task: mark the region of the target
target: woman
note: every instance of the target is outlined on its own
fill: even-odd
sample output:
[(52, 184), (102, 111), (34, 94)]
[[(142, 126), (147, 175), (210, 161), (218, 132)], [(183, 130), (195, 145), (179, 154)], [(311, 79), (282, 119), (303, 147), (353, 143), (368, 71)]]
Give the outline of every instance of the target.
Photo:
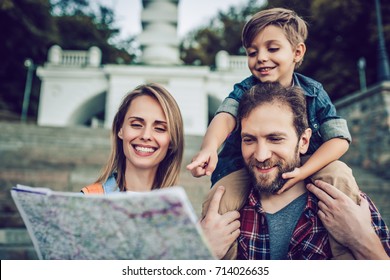
[(175, 185), (178, 179), (183, 155), (184, 143), (183, 123), (180, 110), (176, 102), (170, 93), (159, 84), (147, 84), (139, 86), (125, 96), (113, 120), (111, 135), (112, 147), (108, 162), (96, 182), (82, 189), (82, 193), (109, 193), (123, 191), (136, 191), (141, 192)]

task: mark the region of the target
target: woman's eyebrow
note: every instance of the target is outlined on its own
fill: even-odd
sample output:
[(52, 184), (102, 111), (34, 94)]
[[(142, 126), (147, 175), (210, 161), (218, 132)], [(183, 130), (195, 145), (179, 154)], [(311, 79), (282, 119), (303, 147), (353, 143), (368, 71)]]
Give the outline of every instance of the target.
[[(132, 119), (144, 122), (145, 121), (144, 118), (136, 116), (130, 116), (129, 115), (128, 120), (132, 120)], [(159, 124), (165, 124), (166, 126), (167, 122), (168, 121), (160, 120), (155, 120), (154, 123)]]
[(133, 119), (141, 121), (144, 121), (144, 119), (140, 117), (134, 116), (129, 116), (128, 119), (129, 120)]

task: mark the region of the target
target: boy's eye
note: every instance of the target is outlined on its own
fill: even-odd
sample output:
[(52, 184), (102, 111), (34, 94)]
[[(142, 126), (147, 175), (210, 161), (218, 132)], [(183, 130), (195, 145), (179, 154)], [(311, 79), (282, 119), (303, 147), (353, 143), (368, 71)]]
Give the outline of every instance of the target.
[(255, 51), (247, 51), (247, 56), (252, 57), (256, 56), (257, 52)]
[(272, 47), (267, 49), (269, 50), (267, 51), (272, 52), (276, 52), (280, 49), (276, 47)]

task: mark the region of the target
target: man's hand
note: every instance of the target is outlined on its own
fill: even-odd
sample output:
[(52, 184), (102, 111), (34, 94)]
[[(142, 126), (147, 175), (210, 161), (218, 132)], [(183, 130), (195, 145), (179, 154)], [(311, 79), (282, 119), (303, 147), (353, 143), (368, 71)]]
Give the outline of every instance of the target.
[(224, 186), (219, 186), (212, 199), (210, 203), (208, 211), (203, 219), (200, 224), (212, 250), (215, 256), (219, 259), (225, 256), (230, 246), (238, 237), (240, 233), (240, 223), (239, 219), (240, 215), (238, 211), (231, 211), (226, 213), (222, 215), (218, 213), (220, 202), (225, 190)]
[(359, 206), (349, 197), (335, 187), (323, 181), (316, 180), (315, 185), (311, 184), (307, 185), (308, 190), (312, 192), (320, 200), (318, 203), (319, 208), (318, 215), (321, 220), (328, 231), (338, 242), (351, 249), (357, 259), (389, 259), (383, 247), (372, 226), (371, 215), (368, 201), (363, 197)]
[(218, 157), (217, 152), (213, 152), (203, 149), (193, 158), (191, 163), (186, 166), (187, 170), (190, 170), (193, 176), (196, 177), (200, 177), (206, 175), (210, 176), (215, 169), (218, 159)]

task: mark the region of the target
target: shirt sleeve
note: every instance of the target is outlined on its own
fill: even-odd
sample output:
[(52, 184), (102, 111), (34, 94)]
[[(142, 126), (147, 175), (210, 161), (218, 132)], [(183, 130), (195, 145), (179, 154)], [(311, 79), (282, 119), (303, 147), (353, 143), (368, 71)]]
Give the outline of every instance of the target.
[(330, 119), (324, 122), (320, 127), (320, 132), (322, 140), (325, 142), (331, 139), (336, 138), (346, 139), (350, 144), (352, 140), (347, 124), (347, 120), (339, 118), (334, 118), (336, 119)]
[(251, 76), (238, 83), (236, 83), (233, 88), (233, 90), (228, 96), (222, 103), (217, 110), (215, 114), (217, 114), (223, 112), (231, 114), (232, 116), (236, 118), (238, 110), (239, 104), (243, 95), (249, 89), (255, 84), (256, 84), (256, 80), (257, 79), (252, 76)]
[(334, 106), (325, 90), (321, 87), (318, 93), (316, 100), (316, 113), (320, 123), (320, 132), (322, 140), (325, 142), (333, 138), (339, 138), (346, 139), (350, 143), (352, 140), (351, 134), (350, 134), (346, 120), (337, 115), (335, 106)]
[(215, 114), (217, 114), (223, 112), (231, 114), (232, 116), (236, 118), (237, 116), (238, 109), (239, 103), (237, 100), (227, 97), (222, 103), (217, 110)]

